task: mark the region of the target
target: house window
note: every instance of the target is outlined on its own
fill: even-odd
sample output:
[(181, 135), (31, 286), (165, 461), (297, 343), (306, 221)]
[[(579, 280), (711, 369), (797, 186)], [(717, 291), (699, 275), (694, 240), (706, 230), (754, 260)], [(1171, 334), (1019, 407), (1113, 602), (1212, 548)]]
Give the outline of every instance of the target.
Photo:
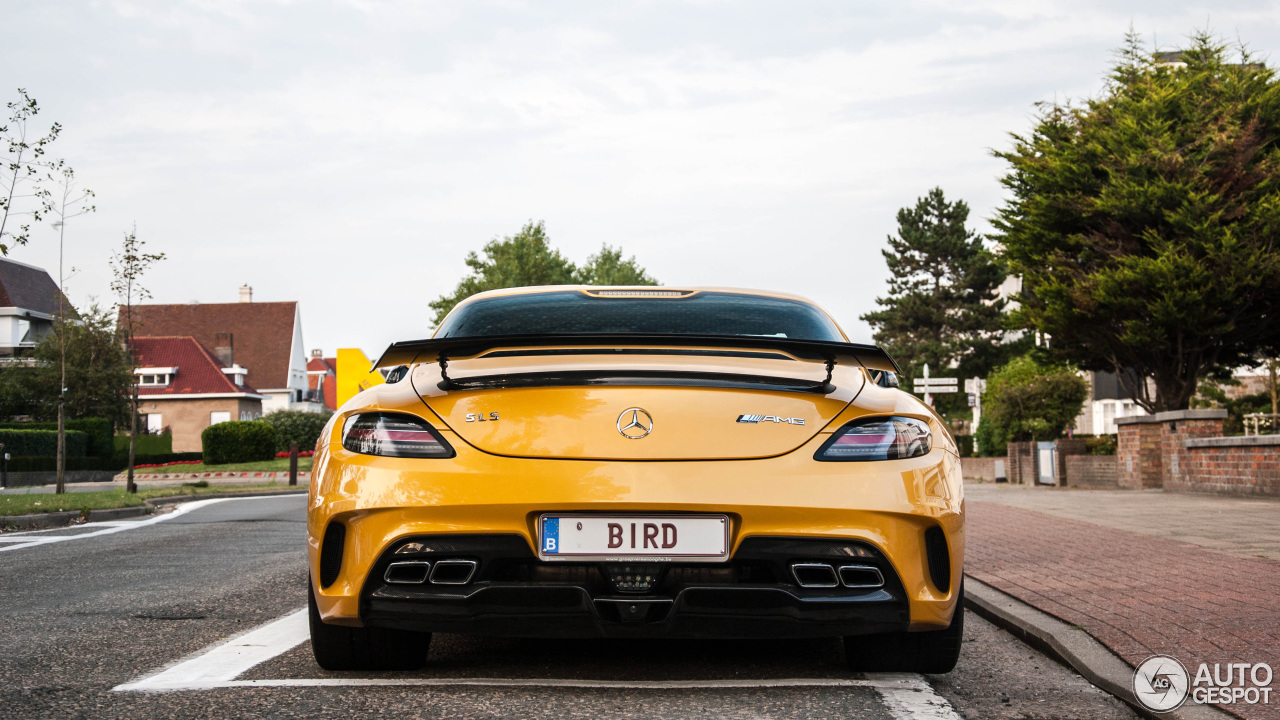
[(163, 426), (162, 415), (159, 413), (146, 414), (146, 432), (149, 434), (158, 435), (162, 433)]
[(169, 385), (171, 375), (167, 374), (141, 374), (139, 377), (139, 385), (145, 387), (163, 387)]
[(231, 421), (231, 413), (227, 411), (210, 412), (210, 425), (214, 425), (219, 423)]

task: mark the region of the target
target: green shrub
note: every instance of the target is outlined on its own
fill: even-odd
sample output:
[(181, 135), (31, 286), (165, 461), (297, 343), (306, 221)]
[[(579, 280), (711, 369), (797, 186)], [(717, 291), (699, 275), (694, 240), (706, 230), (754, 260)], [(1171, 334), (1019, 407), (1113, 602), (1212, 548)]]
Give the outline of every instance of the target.
[(989, 422), (990, 446), (996, 447), (1017, 441), (1047, 441), (1061, 437), (1079, 414), (1088, 395), (1088, 384), (1068, 367), (1041, 363), (1032, 353), (1014, 359), (994, 372), (988, 379), (987, 389), (982, 398), (983, 414), (981, 422)]
[[(4, 446), (4, 451), (12, 455), (37, 456), (46, 456), (57, 457), (57, 431), (41, 429), (0, 429), (0, 441)], [(85, 433), (78, 431), (66, 430), (66, 457), (84, 457), (88, 439)]]
[(276, 451), (276, 431), (270, 423), (258, 421), (231, 421), (219, 423), (206, 428), (202, 433), (203, 463), (209, 465), (270, 460), (274, 458)]
[(1002, 441), (998, 443), (994, 435), (992, 423), (987, 415), (983, 414), (974, 435), (977, 446), (977, 452), (980, 457), (1002, 457), (1007, 455), (1007, 443)]
[(1087, 452), (1090, 455), (1115, 455), (1117, 450), (1117, 435), (1103, 435), (1094, 437), (1085, 437)]
[(292, 443), (296, 443), (300, 451), (313, 450), (323, 428), (333, 412), (316, 413), (286, 410), (279, 410), (263, 415), (262, 420), (271, 424), (276, 429), (276, 452), (288, 452)]
[[(86, 443), (83, 456), (106, 457), (111, 457), (113, 453), (113, 445), (112, 441), (113, 427), (111, 420), (103, 418), (78, 418), (65, 420), (65, 428), (69, 431), (73, 430), (84, 433), (86, 437)], [(51, 430), (56, 432), (57, 422), (29, 422), (27, 423), (0, 423), (0, 430), (12, 429), (17, 430)]]
[[(139, 433), (135, 447), (135, 456), (144, 455), (159, 455), (172, 453), (172, 435), (168, 432), (159, 435), (155, 435)], [(127, 458), (129, 442), (129, 435), (118, 435), (114, 439), (115, 456)]]

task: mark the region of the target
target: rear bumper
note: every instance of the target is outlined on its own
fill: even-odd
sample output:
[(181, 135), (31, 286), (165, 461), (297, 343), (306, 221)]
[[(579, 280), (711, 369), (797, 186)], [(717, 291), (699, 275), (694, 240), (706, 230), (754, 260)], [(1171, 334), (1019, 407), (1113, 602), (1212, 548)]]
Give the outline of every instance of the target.
[[(308, 505), (309, 562), (318, 611), (325, 623), (356, 626), (368, 624), (453, 632), (546, 636), (642, 635), (707, 637), (848, 635), (892, 629), (935, 630), (947, 627), (957, 604), (964, 549), (963, 491), (958, 458), (941, 448), (916, 459), (869, 463), (819, 463), (811, 458), (826, 437), (820, 434), (798, 451), (777, 458), (731, 462), (615, 462), (508, 458), (482, 454), (443, 430), (458, 456), (440, 461), (354, 455), (337, 445), (322, 446), (316, 456)], [(864, 544), (882, 559), (885, 579), (897, 584), (881, 598), (871, 593), (800, 589), (783, 571), (766, 577), (738, 576), (732, 583), (699, 581), (690, 567), (684, 582), (670, 587), (642, 612), (642, 621), (620, 617), (630, 596), (614, 592), (596, 580), (558, 577), (539, 566), (584, 567), (574, 562), (537, 563), (538, 516), (550, 512), (629, 514), (724, 514), (730, 523), (730, 568), (747, 559), (753, 542), (766, 538)], [(502, 537), (514, 544), (504, 556), (529, 569), (526, 575), (487, 576), (488, 563), (479, 554), (479, 572), (468, 587), (442, 587), (416, 592), (380, 590), (386, 554), (411, 538), (462, 541), (463, 537)], [(940, 534), (946, 539), (941, 554), (950, 569), (949, 579), (932, 578), (925, 537)], [(345, 529), (335, 564), (322, 561), (324, 538), (334, 525)], [(707, 563), (696, 567), (709, 571), (722, 565)]]
[[(743, 543), (731, 562), (711, 565), (660, 565), (651, 570), (658, 579), (647, 593), (619, 593), (609, 577), (622, 566), (538, 562), (520, 537), (496, 535), (467, 536), (406, 538), (405, 542), (422, 542), (427, 548), (413, 557), (470, 560), (478, 564), (473, 578), (461, 586), (429, 583), (389, 584), (384, 579), (389, 563), (407, 558), (391, 549), (375, 563), (360, 602), (360, 618), (364, 625), (433, 632), (535, 637), (613, 637), (754, 638), (843, 636), (902, 630), (909, 628), (909, 607), (902, 585), (883, 556), (865, 543), (794, 538), (753, 538)], [(874, 588), (804, 588), (795, 583), (789, 568), (793, 561), (874, 567), (883, 573), (884, 585)]]

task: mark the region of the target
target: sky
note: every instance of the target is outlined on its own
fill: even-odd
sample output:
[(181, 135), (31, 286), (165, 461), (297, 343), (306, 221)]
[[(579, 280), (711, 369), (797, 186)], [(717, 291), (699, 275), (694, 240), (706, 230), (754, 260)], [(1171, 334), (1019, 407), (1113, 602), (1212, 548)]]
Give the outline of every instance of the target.
[[(871, 341), (871, 329), (859, 319), (886, 292), (887, 270), (880, 251), (896, 228), (895, 213), (936, 186), (971, 205), (970, 226), (984, 235), (1001, 200), (1004, 162), (991, 155), (1033, 126), (1037, 104), (1098, 96), (1117, 48), (1130, 28), (1159, 49), (1176, 49), (1195, 30), (1209, 29), (1272, 62), (1280, 43), (1280, 2), (913, 1), (431, 2), (424, 0), (101, 0), (5, 0), (6, 41), (0, 45), (0, 99), (11, 102), (24, 87), (42, 106), (33, 129), (57, 120), (64, 130), (50, 154), (65, 159), (95, 196), (96, 212), (68, 220), (64, 244), (67, 295), (74, 304), (112, 303), (108, 260), (130, 228), (165, 258), (143, 280), (157, 303), (234, 302), (245, 283), (258, 301), (298, 300), (307, 348), (361, 347), (372, 356), (393, 341), (426, 337), (432, 329), (429, 301), (450, 292), (466, 272), (465, 255), (541, 219), (555, 247), (577, 263), (606, 245), (619, 246), (664, 284), (762, 288), (804, 294), (829, 310), (854, 341)], [(8, 257), (57, 271), (58, 232), (46, 221)]]

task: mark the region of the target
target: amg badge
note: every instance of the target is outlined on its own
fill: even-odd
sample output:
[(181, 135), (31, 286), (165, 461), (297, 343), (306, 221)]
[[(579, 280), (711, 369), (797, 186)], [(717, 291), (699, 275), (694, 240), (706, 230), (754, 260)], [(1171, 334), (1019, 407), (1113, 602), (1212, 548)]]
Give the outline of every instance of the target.
[(736, 422), (741, 423), (757, 424), (763, 422), (782, 423), (794, 425), (805, 425), (805, 421), (803, 418), (774, 416), (770, 415), (761, 415), (745, 414), (738, 416)]

